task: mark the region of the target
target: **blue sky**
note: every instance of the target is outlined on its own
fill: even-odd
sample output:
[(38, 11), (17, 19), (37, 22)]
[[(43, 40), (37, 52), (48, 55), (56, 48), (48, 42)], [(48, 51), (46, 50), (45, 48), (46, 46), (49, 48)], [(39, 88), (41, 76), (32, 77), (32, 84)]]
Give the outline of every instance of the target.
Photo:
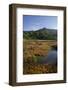
[(28, 15), (24, 15), (23, 18), (23, 24), (24, 22), (23, 27), (24, 31), (33, 31), (31, 30), (35, 31), (33, 30), (38, 30), (38, 29), (46, 27), (46, 28), (53, 29), (57, 29), (57, 16), (42, 16)]

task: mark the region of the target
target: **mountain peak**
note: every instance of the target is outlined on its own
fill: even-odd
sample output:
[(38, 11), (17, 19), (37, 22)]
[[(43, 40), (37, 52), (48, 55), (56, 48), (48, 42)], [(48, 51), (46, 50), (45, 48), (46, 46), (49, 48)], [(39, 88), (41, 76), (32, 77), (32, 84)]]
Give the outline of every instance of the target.
[(45, 27), (41, 28), (44, 29), (48, 29)]
[(57, 30), (51, 29), (49, 29), (45, 27), (42, 28), (35, 31), (27, 31), (25, 32), (24, 30), (24, 38), (29, 39), (33, 39), (46, 40), (57, 40)]

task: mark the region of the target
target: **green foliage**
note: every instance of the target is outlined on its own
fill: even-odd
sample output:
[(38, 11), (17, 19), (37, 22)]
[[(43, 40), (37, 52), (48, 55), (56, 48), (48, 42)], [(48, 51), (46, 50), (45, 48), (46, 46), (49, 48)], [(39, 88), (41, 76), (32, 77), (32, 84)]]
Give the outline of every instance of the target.
[(32, 57), (33, 62), (37, 63), (37, 58), (34, 54)]
[(50, 29), (42, 28), (44, 29), (40, 29), (36, 31), (24, 31), (23, 34), (24, 39), (34, 39), (37, 40), (35, 39), (42, 40), (57, 40), (57, 30), (52, 29), (54, 30)]

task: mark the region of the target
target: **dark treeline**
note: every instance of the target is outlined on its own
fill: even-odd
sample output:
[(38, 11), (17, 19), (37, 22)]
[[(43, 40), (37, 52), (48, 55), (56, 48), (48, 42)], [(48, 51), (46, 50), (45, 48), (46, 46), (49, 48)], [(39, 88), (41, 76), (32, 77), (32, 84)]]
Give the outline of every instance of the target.
[(24, 39), (32, 39), (45, 40), (57, 40), (57, 30), (53, 29), (49, 29), (44, 28), (34, 31), (23, 31), (23, 35)]

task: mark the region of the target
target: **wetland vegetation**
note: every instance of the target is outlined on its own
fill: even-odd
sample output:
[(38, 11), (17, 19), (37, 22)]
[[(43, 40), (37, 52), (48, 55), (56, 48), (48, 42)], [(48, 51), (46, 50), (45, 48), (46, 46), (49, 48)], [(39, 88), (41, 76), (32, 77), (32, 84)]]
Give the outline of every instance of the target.
[[(43, 29), (45, 30), (42, 29), (42, 31), (38, 30), (40, 31), (35, 31), (31, 32), (33, 31), (28, 32), (24, 32), (24, 33), (23, 48), (24, 46), (23, 50), (24, 54), (23, 52), (23, 74), (35, 74), (50, 73), (56, 73), (57, 71), (57, 60), (56, 59), (54, 60), (50, 61), (52, 60), (48, 61), (50, 60), (45, 58), (47, 57), (50, 58), (56, 56), (54, 54), (50, 56), (48, 56), (49, 52), (53, 53), (55, 50), (57, 52), (57, 48), (56, 50), (57, 45), (57, 41), (56, 37), (57, 35), (56, 30), (54, 30), (56, 31), (52, 30), (52, 33), (47, 30)], [(43, 37), (46, 35), (45, 33), (48, 31), (48, 33), (47, 37)], [(42, 38), (39, 38), (39, 33), (42, 33), (40, 34)], [(43, 31), (44, 33), (45, 35), (43, 35)], [(44, 38), (43, 40), (41, 39)], [(52, 63), (49, 62), (51, 61)], [(56, 54), (57, 57), (57, 53)], [(45, 39), (46, 38), (48, 39)]]

